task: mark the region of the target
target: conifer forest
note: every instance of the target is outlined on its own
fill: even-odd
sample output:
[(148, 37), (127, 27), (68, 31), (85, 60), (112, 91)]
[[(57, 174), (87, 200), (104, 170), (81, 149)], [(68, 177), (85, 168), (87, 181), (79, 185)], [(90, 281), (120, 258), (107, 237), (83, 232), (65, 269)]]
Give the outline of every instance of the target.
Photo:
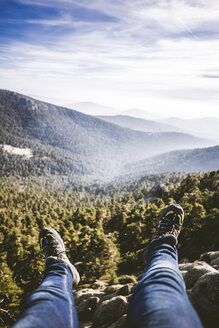
[(74, 184), (66, 177), (62, 176), (38, 177), (1, 177), (0, 182), (0, 257), (1, 264), (0, 277), (1, 288), (0, 293), (0, 326), (7, 327), (13, 323), (25, 300), (36, 288), (43, 278), (44, 258), (39, 246), (38, 239), (39, 233), (42, 227), (51, 226), (57, 230), (64, 240), (70, 261), (76, 265), (81, 275), (81, 282), (79, 288), (94, 286), (96, 281), (100, 280), (110, 284), (121, 283), (126, 276), (135, 277), (144, 270), (143, 252), (155, 230), (157, 217), (168, 204), (176, 202), (181, 204), (185, 212), (185, 220), (178, 244), (179, 260), (186, 258), (194, 262), (201, 254), (210, 250), (219, 250), (219, 242), (218, 236), (219, 228), (219, 171), (209, 173), (195, 174), (170, 173), (147, 176), (134, 180), (121, 181), (116, 183)]

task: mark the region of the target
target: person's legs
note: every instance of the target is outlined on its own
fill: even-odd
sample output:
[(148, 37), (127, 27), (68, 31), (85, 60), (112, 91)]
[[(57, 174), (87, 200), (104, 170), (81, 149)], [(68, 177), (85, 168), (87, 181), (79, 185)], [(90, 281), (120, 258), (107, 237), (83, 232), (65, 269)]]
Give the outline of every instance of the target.
[[(170, 328), (174, 327), (179, 328), (198, 328), (202, 327), (201, 323), (187, 296), (183, 279), (178, 267), (178, 260), (176, 247), (177, 239), (182, 223), (178, 226), (178, 231), (173, 232), (170, 227), (173, 222), (169, 224), (168, 220), (172, 221), (176, 217), (174, 211), (178, 209), (173, 207), (162, 214), (159, 220), (155, 237), (149, 245), (145, 255), (147, 263), (146, 271), (141, 280), (136, 287), (130, 300), (127, 321), (127, 327), (134, 328), (144, 328), (153, 327)], [(166, 217), (164, 220), (166, 227), (162, 227), (162, 218)], [(183, 210), (181, 214), (183, 221)], [(177, 226), (175, 226), (176, 231)]]
[(74, 305), (74, 301), (72, 291), (73, 282), (77, 284), (79, 281), (79, 276), (76, 269), (74, 267), (69, 261), (65, 253), (65, 250), (63, 242), (57, 232), (50, 228), (44, 228), (41, 234), (40, 243), (46, 257), (45, 272), (44, 279), (39, 287), (28, 299), (24, 310), (21, 314), (17, 322), (13, 326), (13, 328), (55, 328), (78, 328), (78, 323), (76, 311)]

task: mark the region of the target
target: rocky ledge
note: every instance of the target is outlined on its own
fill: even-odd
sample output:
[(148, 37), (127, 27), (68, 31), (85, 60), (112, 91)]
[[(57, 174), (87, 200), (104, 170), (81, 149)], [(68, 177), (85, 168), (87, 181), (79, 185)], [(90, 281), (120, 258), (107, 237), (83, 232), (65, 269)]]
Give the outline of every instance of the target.
[[(87, 288), (74, 292), (75, 302), (79, 320), (79, 328), (120, 328), (124, 327), (127, 311), (129, 298), (136, 283), (132, 276), (125, 276), (127, 284), (112, 285), (105, 288), (102, 282), (97, 282), (96, 285), (99, 289)], [(214, 328), (218, 327), (219, 317), (219, 251), (212, 252), (207, 252), (200, 257), (200, 260), (193, 263), (189, 263), (185, 259), (179, 266), (179, 267), (184, 279), (188, 295), (190, 299), (201, 319), (205, 328)]]

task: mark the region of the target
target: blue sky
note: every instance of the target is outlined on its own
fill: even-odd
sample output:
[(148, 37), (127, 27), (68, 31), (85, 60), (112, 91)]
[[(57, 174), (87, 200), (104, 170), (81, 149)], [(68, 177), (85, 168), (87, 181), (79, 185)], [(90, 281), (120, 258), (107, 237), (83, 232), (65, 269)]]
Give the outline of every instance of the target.
[(215, 0), (82, 0), (0, 0), (0, 88), (12, 90), (57, 104), (66, 105), (83, 101), (90, 101), (113, 107), (117, 110), (136, 108), (157, 113), (166, 116), (195, 117), (200, 116), (219, 116), (218, 106), (219, 102), (219, 3)]

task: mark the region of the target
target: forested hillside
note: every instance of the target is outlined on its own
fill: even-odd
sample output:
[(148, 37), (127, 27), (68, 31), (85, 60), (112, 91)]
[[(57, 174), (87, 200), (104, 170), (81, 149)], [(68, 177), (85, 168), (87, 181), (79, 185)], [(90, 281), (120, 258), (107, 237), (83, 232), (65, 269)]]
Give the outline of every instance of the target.
[[(122, 127), (76, 111), (39, 101), (10, 91), (0, 90), (0, 176), (15, 175), (25, 176), (59, 174), (63, 175), (84, 176), (91, 179), (111, 178), (120, 174), (121, 167), (125, 164), (171, 150), (206, 146), (211, 145), (211, 142), (186, 134), (174, 132), (156, 133), (136, 131)], [(28, 148), (32, 155), (28, 157), (7, 152), (4, 146), (11, 146), (19, 148)]]
[(204, 172), (218, 170), (219, 166), (219, 146), (212, 147), (198, 149), (175, 151), (166, 153), (150, 158), (140, 161), (131, 163), (124, 166), (124, 175), (127, 174), (130, 178), (130, 176), (137, 177), (158, 172), (172, 172), (176, 171), (187, 172)]
[(180, 174), (171, 174), (146, 177), (128, 182), (122, 181), (118, 184), (72, 185), (66, 177), (42, 178), (0, 178), (0, 259), (1, 263), (0, 280), (1, 285), (0, 296), (0, 320), (3, 327), (10, 326), (19, 310), (22, 302), (39, 284), (43, 275), (43, 259), (38, 243), (38, 237), (40, 229), (45, 226), (51, 226), (59, 231), (65, 242), (70, 260), (74, 263), (79, 262), (78, 269), (81, 275), (81, 283), (79, 288), (87, 286), (95, 286), (95, 281), (100, 280), (111, 283), (122, 282), (125, 274), (136, 275), (143, 271), (144, 266), (142, 258), (143, 251), (151, 238), (155, 228), (157, 217), (166, 205), (176, 201), (183, 206), (185, 213), (185, 222), (179, 240), (179, 257), (194, 260), (198, 258), (200, 254), (206, 251), (219, 249), (218, 233), (219, 229), (219, 190), (219, 171), (209, 173), (184, 176)]

